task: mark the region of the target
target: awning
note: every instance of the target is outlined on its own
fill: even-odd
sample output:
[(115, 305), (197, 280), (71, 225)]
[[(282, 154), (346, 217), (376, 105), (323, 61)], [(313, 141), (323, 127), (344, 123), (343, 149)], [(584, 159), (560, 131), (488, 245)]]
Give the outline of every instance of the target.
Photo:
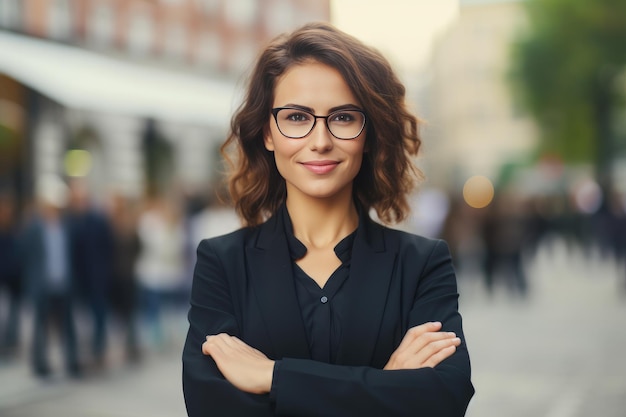
[(69, 108), (143, 117), (151, 117), (162, 120), (220, 127), (227, 126), (235, 106), (235, 85), (192, 75), (150, 67), (119, 60), (83, 49), (0, 31), (0, 71)]

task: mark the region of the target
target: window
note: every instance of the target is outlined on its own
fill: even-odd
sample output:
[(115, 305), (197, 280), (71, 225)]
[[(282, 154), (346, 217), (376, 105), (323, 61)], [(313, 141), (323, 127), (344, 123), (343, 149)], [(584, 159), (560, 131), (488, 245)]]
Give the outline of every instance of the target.
[(151, 18), (145, 9), (138, 8), (131, 12), (127, 37), (127, 46), (129, 51), (132, 55), (144, 57), (150, 54), (152, 48), (153, 42), (154, 24)]
[(249, 70), (257, 53), (257, 47), (252, 42), (247, 40), (243, 40), (238, 42), (233, 49), (231, 57), (230, 67), (237, 72)]
[(207, 15), (215, 15), (219, 12), (221, 0), (196, 0), (197, 7)]
[(165, 56), (170, 59), (176, 60), (180, 60), (184, 58), (186, 45), (187, 35), (184, 26), (178, 23), (173, 23), (168, 25), (165, 38), (164, 49)]
[(296, 15), (293, 4), (288, 0), (276, 0), (272, 3), (271, 3), (265, 12), (265, 25), (269, 30), (270, 36), (274, 36), (292, 29), (294, 24)]
[(61, 40), (70, 40), (73, 35), (72, 25), (73, 25), (72, 7), (69, 0), (55, 0), (52, 4), (48, 18), (49, 36), (54, 39)]
[(225, 11), (225, 16), (228, 22), (232, 23), (238, 27), (244, 28), (253, 26), (256, 20), (258, 3), (254, 0), (240, 0), (238, 1), (229, 1), (224, 3)]
[(109, 47), (112, 43), (114, 35), (115, 21), (115, 16), (110, 4), (101, 2), (97, 3), (91, 8), (87, 23), (87, 36), (90, 42), (99, 47)]
[(0, 27), (11, 29), (21, 29), (22, 23), (22, 4), (21, 0), (0, 0)]
[(199, 41), (196, 46), (197, 48), (196, 54), (198, 63), (204, 66), (210, 66), (216, 68), (219, 66), (223, 48), (223, 43), (217, 33), (213, 32), (204, 32), (201, 36)]

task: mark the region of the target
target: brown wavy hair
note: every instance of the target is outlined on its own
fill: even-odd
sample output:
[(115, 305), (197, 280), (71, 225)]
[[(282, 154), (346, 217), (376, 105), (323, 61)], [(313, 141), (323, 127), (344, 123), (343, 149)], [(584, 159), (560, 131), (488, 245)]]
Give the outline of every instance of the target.
[(354, 181), (353, 192), (355, 200), (366, 212), (373, 208), (382, 222), (389, 224), (403, 220), (411, 210), (406, 197), (422, 176), (421, 171), (413, 164), (412, 157), (416, 156), (421, 145), (417, 118), (408, 111), (405, 101), (405, 89), (388, 62), (378, 51), (327, 23), (310, 23), (291, 33), (278, 36), (261, 53), (251, 74), (243, 101), (231, 120), (231, 132), (220, 150), (230, 166), (228, 188), (237, 212), (246, 225), (257, 225), (273, 214), (286, 199), (286, 185), (275, 164), (273, 153), (265, 149), (264, 138), (269, 126), (276, 82), (290, 67), (312, 61), (320, 62), (339, 71), (366, 113), (366, 149), (361, 168)]

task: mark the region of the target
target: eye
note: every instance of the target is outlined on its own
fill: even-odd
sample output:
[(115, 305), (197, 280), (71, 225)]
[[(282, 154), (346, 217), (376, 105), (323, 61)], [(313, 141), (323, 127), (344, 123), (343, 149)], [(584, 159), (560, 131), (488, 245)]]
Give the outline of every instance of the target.
[(343, 124), (352, 123), (362, 118), (361, 114), (357, 112), (353, 111), (343, 111), (341, 112), (335, 113), (330, 116), (330, 121), (333, 123)]
[(298, 123), (305, 122), (309, 121), (311, 117), (309, 114), (305, 112), (288, 110), (283, 110), (284, 114), (282, 115), (285, 121), (289, 122)]

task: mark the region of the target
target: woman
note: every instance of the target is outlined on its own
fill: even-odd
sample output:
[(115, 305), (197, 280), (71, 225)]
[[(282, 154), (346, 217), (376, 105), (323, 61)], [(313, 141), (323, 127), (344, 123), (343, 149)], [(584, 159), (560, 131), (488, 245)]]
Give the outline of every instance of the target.
[(372, 209), (385, 224), (401, 220), (408, 214), (407, 196), (420, 174), (409, 159), (417, 153), (420, 145), (416, 118), (406, 110), (403, 87), (384, 58), (354, 38), (326, 24), (309, 24), (289, 35), (279, 37), (265, 49), (253, 71), (245, 100), (232, 121), (232, 133), (223, 148), (226, 157), (236, 156), (229, 186), (236, 208), (246, 227), (227, 235), (206, 240), (199, 244), (189, 315), (190, 326), (183, 355), (183, 384), (188, 416), (462, 416), (473, 394), (468, 353), (463, 338), (454, 271), (447, 244), (387, 228), (371, 220), (368, 214)]

